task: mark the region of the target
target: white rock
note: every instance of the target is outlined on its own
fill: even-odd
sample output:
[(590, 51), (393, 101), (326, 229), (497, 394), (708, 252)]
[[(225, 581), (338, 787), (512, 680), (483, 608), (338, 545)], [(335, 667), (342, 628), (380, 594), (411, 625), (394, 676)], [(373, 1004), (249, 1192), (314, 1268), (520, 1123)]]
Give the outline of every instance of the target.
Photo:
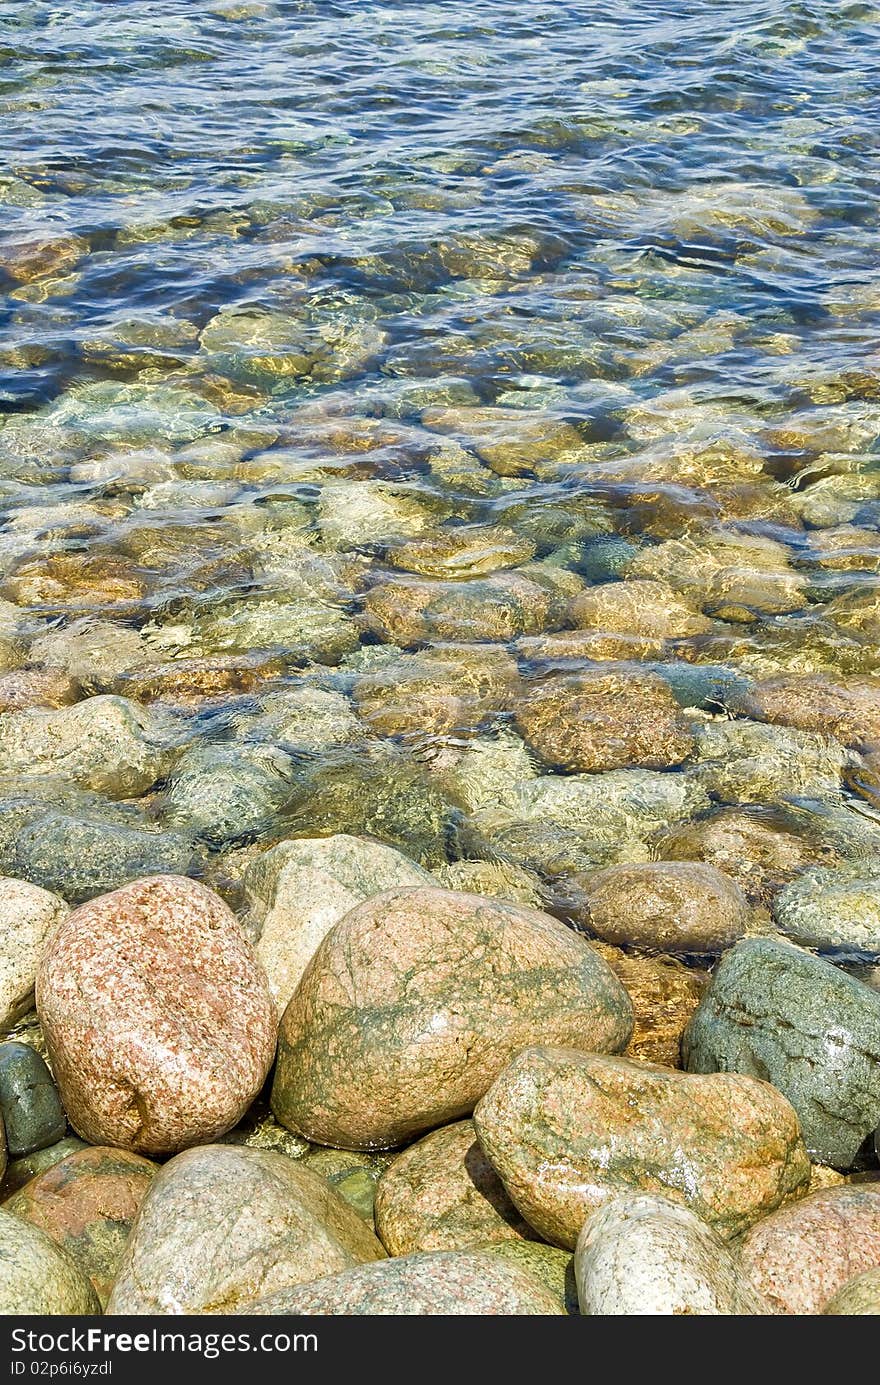
[(687, 1208), (661, 1196), (646, 1194), (616, 1197), (588, 1219), (577, 1241), (574, 1266), (581, 1312), (588, 1315), (764, 1315), (771, 1311), (741, 1273), (733, 1254), (717, 1233)]
[(0, 1032), (6, 1032), (31, 1008), (38, 961), (44, 941), (50, 929), (69, 912), (67, 904), (56, 895), (29, 882), (8, 877), (0, 877)]
[(328, 932), (350, 910), (368, 898), (390, 889), (437, 885), (434, 877), (396, 850), (371, 840), (339, 833), (326, 838), (285, 840), (258, 857), (245, 873), (245, 884), (260, 937), (256, 950), (266, 972), (279, 1013), (283, 1013), (309, 961)]

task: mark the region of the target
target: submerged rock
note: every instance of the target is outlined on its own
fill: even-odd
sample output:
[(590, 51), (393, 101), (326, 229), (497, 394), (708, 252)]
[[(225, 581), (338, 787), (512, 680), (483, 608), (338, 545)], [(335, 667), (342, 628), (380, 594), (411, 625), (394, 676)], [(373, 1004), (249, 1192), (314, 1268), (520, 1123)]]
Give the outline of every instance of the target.
[(622, 864), (605, 868), (586, 878), (587, 922), (592, 931), (609, 943), (668, 953), (720, 953), (743, 935), (749, 924), (749, 910), (739, 887), (719, 870), (708, 864), (658, 861), (630, 865)]
[(631, 668), (625, 671), (599, 669), (562, 678), (549, 679), (530, 692), (517, 710), (517, 723), (527, 743), (548, 763), (570, 771), (595, 772), (633, 766), (659, 770), (680, 764), (693, 749), (693, 734), (663, 679)]
[(0, 715), (0, 775), (58, 776), (115, 799), (145, 793), (170, 767), (174, 757), (171, 741), (171, 727), (154, 713), (123, 697), (95, 696), (73, 706), (56, 709), (33, 709)]
[(854, 864), (833, 869), (812, 869), (799, 876), (776, 895), (771, 906), (774, 918), (784, 933), (803, 946), (862, 954), (880, 960), (880, 871), (873, 875), (868, 867)]

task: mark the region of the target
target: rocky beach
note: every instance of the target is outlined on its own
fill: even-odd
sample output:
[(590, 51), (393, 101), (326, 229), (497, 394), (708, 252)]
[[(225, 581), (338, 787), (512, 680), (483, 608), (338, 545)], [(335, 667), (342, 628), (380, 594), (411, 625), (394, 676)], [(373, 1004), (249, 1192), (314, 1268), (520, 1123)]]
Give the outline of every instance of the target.
[(6, 69), (0, 99), (0, 1315), (133, 1315), (880, 1315), (880, 302), (876, 138), (880, 28), (869, 4), (762, 0), (720, 5), (479, 0), (472, 6), (231, 0), (207, 7), (23, 3), (0, 3)]

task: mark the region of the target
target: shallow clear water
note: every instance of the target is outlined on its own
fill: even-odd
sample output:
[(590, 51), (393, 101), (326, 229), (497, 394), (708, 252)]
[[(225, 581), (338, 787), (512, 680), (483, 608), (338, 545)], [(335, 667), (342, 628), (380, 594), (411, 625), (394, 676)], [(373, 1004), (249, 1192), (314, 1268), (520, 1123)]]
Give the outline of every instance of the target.
[[(736, 805), (827, 843), (834, 817), (843, 855), (865, 849), (877, 773), (861, 756), (873, 734), (847, 734), (849, 761), (816, 766), (812, 742), (764, 740), (738, 775), (703, 768), (748, 760), (704, 739), (728, 714), (816, 732), (815, 683), (796, 717), (753, 698), (752, 685), (774, 677), (871, 680), (880, 664), (880, 261), (877, 254), (880, 10), (862, 3), (680, 3), (262, 4), (15, 3), (0, 3), (0, 268), (5, 278), (0, 349), (0, 570), (5, 668), (59, 667), (73, 682), (35, 702), (117, 693), (156, 708), (176, 753), (148, 793), (61, 766), (60, 780), (110, 803), (149, 833), (174, 829), (196, 842), (189, 869), (208, 872), (234, 898), (238, 868), (216, 858), (291, 831), (376, 833), (429, 863), (499, 854), (532, 872), (556, 908), (570, 907), (559, 854), (581, 842), (587, 862), (661, 854), (664, 828)], [(571, 756), (523, 717), (537, 688), (599, 668), (624, 681), (662, 677), (702, 730), (684, 754), (613, 748)], [(632, 767), (701, 786), (692, 803), (595, 827), (592, 811), (535, 804), (534, 780)], [(223, 761), (232, 806), (212, 818), (210, 775), (196, 751), (213, 746), (256, 758), (262, 808)], [(515, 849), (509, 831), (522, 822), (549, 822), (556, 843)], [(607, 582), (647, 581), (626, 613), (606, 611)], [(9, 754), (0, 768), (27, 795), (47, 774)], [(34, 857), (7, 843), (4, 868), (59, 883)], [(6, 680), (5, 707), (27, 706), (30, 695)], [(659, 623), (649, 613), (675, 599), (682, 609)], [(72, 813), (99, 813), (100, 802), (70, 799)], [(438, 646), (442, 664), (411, 662)], [(600, 605), (577, 602), (597, 585)]]

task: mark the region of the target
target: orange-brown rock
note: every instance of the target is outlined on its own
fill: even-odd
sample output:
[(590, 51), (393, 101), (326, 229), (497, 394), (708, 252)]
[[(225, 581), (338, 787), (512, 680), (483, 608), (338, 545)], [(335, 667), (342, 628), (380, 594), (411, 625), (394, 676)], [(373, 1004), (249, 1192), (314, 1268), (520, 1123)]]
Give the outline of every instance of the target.
[(98, 1146), (76, 1151), (24, 1185), (5, 1205), (6, 1210), (41, 1228), (75, 1261), (92, 1282), (102, 1306), (106, 1304), (132, 1224), (158, 1165), (126, 1150)]
[(655, 848), (660, 856), (670, 860), (701, 860), (713, 865), (735, 880), (749, 901), (755, 904), (767, 905), (779, 889), (812, 864), (834, 864), (834, 850), (795, 834), (779, 817), (766, 808), (750, 809), (736, 806), (721, 809), (710, 816), (672, 828), (656, 837)]
[(586, 921), (597, 936), (617, 946), (627, 944), (650, 951), (673, 953), (719, 953), (746, 933), (751, 915), (740, 886), (714, 866), (701, 862), (660, 861), (613, 865), (586, 877)]
[(67, 673), (59, 669), (45, 669), (31, 668), (11, 671), (0, 676), (0, 712), (21, 710), (33, 707), (47, 707), (56, 708), (74, 703), (79, 695), (78, 686)]
[(549, 678), (529, 692), (517, 709), (517, 725), (528, 744), (550, 764), (571, 771), (595, 772), (634, 766), (652, 769), (670, 768), (684, 761), (695, 746), (692, 731), (664, 679), (652, 673), (618, 666), (610, 669), (600, 668)]
[(810, 1166), (793, 1107), (771, 1085), (755, 1079), (728, 1073), (697, 1077), (646, 1063), (552, 1047), (535, 1047), (522, 1050), (501, 1073), (476, 1107), (474, 1122), (481, 1145), (515, 1205), (544, 1240), (572, 1249), (590, 1212), (621, 1192), (657, 1192), (685, 1205), (727, 1237), (735, 1236), (779, 1206), (789, 1194), (808, 1185)]
[(537, 633), (561, 618), (565, 604), (560, 597), (514, 570), (463, 583), (405, 579), (389, 581), (371, 588), (364, 598), (364, 612), (367, 628), (383, 640), (405, 646), (434, 641), (508, 641), (519, 635)]
[(465, 1120), (432, 1132), (399, 1154), (381, 1176), (376, 1193), (375, 1212), (377, 1232), (389, 1254), (397, 1256), (419, 1251), (464, 1249), (506, 1240), (531, 1239), (533, 1234), (509, 1199), (501, 1182), (478, 1143), (472, 1120)]
[(754, 685), (743, 706), (746, 714), (756, 719), (835, 736), (845, 746), (856, 747), (866, 743), (880, 742), (880, 679), (852, 678), (844, 682), (834, 682), (818, 673), (777, 676)]

